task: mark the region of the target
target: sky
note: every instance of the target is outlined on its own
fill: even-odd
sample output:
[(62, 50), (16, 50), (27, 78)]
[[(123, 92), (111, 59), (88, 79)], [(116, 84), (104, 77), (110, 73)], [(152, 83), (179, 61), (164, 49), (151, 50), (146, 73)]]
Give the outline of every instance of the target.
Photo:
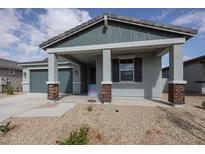
[[(88, 9), (83, 9), (0, 9), (0, 57), (21, 62), (30, 61), (41, 60), (47, 57), (47, 53), (39, 48), (39, 44), (54, 36), (59, 34), (93, 18), (103, 13), (110, 13), (127, 16), (143, 19), (151, 20), (156, 22), (172, 24), (191, 28), (198, 29), (198, 35), (194, 37), (187, 41), (184, 45), (184, 60), (186, 60), (203, 55), (205, 55), (205, 9), (98, 9)], [(168, 65), (168, 54), (163, 57), (162, 65), (163, 67)]]

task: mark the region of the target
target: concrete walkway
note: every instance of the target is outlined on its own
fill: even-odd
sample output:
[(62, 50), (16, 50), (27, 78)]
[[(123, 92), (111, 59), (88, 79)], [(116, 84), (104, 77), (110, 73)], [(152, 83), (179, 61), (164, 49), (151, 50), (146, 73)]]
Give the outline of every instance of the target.
[(46, 103), (47, 99), (47, 98), (46, 94), (32, 93), (27, 93), (29, 94), (24, 94), (13, 96), (6, 97), (4, 98), (0, 98), (0, 122), (8, 118), (16, 115), (31, 109), (39, 106)]
[(58, 103), (47, 107), (45, 106), (40, 107), (42, 106), (37, 107), (39, 108), (32, 109), (17, 115), (14, 117), (59, 117), (61, 116), (76, 105), (76, 103)]

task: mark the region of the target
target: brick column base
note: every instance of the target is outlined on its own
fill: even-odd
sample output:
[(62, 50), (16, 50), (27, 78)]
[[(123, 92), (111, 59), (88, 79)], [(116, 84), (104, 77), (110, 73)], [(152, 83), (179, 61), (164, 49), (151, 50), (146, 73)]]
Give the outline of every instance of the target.
[(111, 102), (112, 98), (112, 84), (102, 84), (102, 102)]
[(58, 100), (59, 98), (59, 84), (48, 84), (48, 90), (47, 95), (48, 93), (47, 98), (50, 100)]
[(174, 104), (185, 104), (184, 89), (184, 84), (169, 84), (168, 87), (168, 101)]

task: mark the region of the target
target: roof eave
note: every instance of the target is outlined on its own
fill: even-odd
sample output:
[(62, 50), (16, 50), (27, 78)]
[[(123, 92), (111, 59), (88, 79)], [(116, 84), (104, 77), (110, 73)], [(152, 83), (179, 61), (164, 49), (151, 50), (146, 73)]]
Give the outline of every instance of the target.
[(62, 40), (79, 32), (104, 20), (104, 16), (106, 15), (107, 16), (107, 20), (112, 20), (116, 21), (121, 22), (132, 24), (144, 27), (166, 31), (180, 34), (185, 35), (185, 36), (187, 40), (191, 38), (196, 35), (197, 35), (198, 31), (198, 30), (186, 28), (181, 27), (172, 25), (159, 24), (154, 22), (132, 18), (115, 15), (107, 13), (104, 14), (97, 17), (86, 22), (71, 29), (44, 42), (39, 45), (39, 47), (45, 50), (48, 47)]

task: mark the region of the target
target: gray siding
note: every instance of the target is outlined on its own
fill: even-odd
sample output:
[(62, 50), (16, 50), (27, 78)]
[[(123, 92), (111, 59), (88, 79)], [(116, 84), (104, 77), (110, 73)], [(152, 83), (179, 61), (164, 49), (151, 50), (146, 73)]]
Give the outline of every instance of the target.
[(3, 77), (7, 77), (11, 83), (12, 86), (16, 89), (16, 88), (20, 88), (21, 87), (22, 77), (22, 71), (16, 70), (15, 69), (15, 74), (14, 75), (10, 75), (9, 72), (9, 70), (5, 69), (0, 69), (0, 76)]
[(54, 44), (51, 48), (56, 47), (68, 47), (73, 46), (88, 45), (101, 44), (112, 43), (125, 42), (138, 41), (151, 40), (169, 38), (179, 37), (183, 37), (183, 36), (176, 34), (171, 33), (153, 29), (131, 25), (123, 23), (115, 22), (110, 22), (109, 20), (109, 25), (107, 29), (104, 28), (103, 22), (96, 25), (86, 30), (79, 32), (79, 33), (61, 41), (58, 43)]
[(187, 82), (187, 85), (185, 87), (187, 91), (190, 91), (201, 92), (201, 83), (196, 83), (196, 81), (201, 81), (202, 77), (202, 71), (201, 73), (202, 67), (203, 66), (199, 63), (193, 63), (191, 64), (185, 65), (184, 68), (184, 80), (188, 81)]

